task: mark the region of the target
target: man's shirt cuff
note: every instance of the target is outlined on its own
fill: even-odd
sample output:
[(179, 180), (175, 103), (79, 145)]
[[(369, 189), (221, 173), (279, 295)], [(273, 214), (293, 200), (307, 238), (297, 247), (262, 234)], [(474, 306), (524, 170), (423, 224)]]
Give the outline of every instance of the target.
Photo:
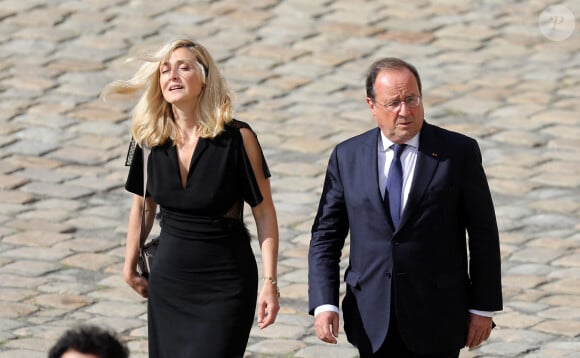
[(323, 304), (325, 305), (321, 305), (315, 308), (314, 313), (315, 318), (319, 313), (329, 311), (339, 313), (339, 311), (338, 307), (330, 304)]
[(495, 313), (496, 312), (490, 311), (482, 311), (473, 309), (469, 309), (469, 312), (480, 316), (489, 317), (493, 317)]

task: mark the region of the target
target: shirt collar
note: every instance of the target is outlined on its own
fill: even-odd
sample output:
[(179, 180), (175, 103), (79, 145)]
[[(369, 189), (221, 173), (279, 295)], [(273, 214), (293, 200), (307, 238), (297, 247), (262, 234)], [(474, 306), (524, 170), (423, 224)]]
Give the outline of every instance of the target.
[[(386, 137), (380, 129), (379, 129), (381, 141), (379, 143), (379, 150), (385, 152), (391, 147), (394, 143)], [(419, 132), (409, 140), (403, 144), (417, 148), (418, 148), (419, 144), (419, 140), (420, 132)]]

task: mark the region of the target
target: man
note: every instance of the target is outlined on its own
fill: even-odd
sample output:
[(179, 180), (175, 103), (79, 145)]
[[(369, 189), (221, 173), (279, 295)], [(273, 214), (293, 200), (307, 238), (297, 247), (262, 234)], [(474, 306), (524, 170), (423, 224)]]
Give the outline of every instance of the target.
[(129, 352), (128, 348), (116, 338), (114, 334), (96, 326), (82, 326), (66, 331), (58, 340), (50, 350), (48, 354), (48, 358), (129, 358)]
[(480, 150), (475, 140), (460, 134), (448, 131), (425, 122), (420, 78), (415, 67), (399, 59), (386, 57), (371, 64), (366, 81), (367, 103), (378, 127), (339, 144), (331, 154), (318, 210), (312, 229), (309, 257), (309, 310), (315, 317), (315, 328), (318, 339), (336, 344), (339, 322), (338, 314), (340, 275), (339, 261), (346, 238), (350, 231), (349, 264), (345, 273), (346, 293), (343, 302), (344, 325), (348, 340), (357, 347), (362, 357), (458, 357), (461, 347), (475, 347), (488, 338), (492, 328), (492, 313), (502, 309), (501, 276), (498, 230), (491, 195), (482, 166)]

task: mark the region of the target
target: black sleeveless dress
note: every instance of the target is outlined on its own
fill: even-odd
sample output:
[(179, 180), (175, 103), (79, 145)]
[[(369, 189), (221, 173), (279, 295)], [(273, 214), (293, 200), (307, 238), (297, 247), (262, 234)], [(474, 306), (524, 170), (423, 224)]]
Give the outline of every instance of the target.
[[(249, 235), (242, 220), (244, 201), (253, 206), (258, 205), (262, 198), (248, 158), (245, 152), (239, 127), (250, 128), (245, 122), (234, 121), (215, 139), (200, 139), (194, 151), (185, 189), (181, 183), (176, 148), (172, 143), (152, 148), (148, 163), (148, 178), (147, 191), (159, 205), (161, 221), (160, 243), (149, 279), (148, 320), (149, 357), (162, 358), (198, 358), (243, 357), (254, 318), (257, 295), (257, 265), (251, 248)], [(125, 189), (142, 196), (142, 150), (135, 147)], [(270, 175), (262, 154), (265, 175)]]

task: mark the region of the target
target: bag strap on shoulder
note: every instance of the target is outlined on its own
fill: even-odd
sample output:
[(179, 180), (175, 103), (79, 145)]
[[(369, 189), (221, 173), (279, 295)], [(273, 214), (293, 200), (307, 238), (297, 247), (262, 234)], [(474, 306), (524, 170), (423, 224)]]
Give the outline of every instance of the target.
[(140, 241), (140, 249), (144, 246), (147, 236), (144, 229), (145, 227), (146, 197), (147, 187), (147, 168), (148, 158), (151, 151), (149, 147), (143, 145), (142, 148), (143, 172), (143, 189), (142, 212), (141, 218)]

